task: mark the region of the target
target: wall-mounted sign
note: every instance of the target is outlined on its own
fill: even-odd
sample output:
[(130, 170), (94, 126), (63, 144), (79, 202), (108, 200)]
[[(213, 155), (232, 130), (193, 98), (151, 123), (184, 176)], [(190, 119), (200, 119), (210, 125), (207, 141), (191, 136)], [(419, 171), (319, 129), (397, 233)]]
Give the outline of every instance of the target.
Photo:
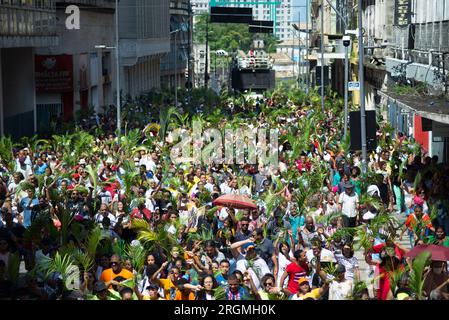
[(73, 92), (73, 59), (72, 55), (35, 55), (35, 70), (36, 92), (39, 93), (56, 93)]
[(393, 23), (397, 26), (405, 26), (411, 24), (411, 0), (395, 0), (395, 23)]
[(348, 91), (360, 91), (360, 82), (348, 82)]

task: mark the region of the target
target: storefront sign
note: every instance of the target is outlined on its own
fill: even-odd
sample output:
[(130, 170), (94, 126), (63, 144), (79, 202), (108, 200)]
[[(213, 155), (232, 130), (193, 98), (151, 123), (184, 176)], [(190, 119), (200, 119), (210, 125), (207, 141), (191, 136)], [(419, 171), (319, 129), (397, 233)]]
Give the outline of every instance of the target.
[(411, 24), (411, 0), (395, 0), (395, 25), (398, 26), (406, 26), (410, 24)]
[(73, 59), (72, 55), (35, 55), (35, 70), (36, 92), (39, 93), (56, 93), (73, 92)]

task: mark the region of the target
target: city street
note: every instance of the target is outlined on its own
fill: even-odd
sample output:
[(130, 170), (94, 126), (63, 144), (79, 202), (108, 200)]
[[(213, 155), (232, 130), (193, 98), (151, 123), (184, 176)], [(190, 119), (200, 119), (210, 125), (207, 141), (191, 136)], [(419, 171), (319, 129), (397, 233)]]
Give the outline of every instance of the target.
[[(126, 0), (32, 1), (0, 1), (0, 300), (114, 300), (225, 301), (248, 300), (251, 316), (261, 301), (273, 301), (273, 308), (285, 300), (377, 300), (449, 300), (449, 0)], [(173, 313), (176, 317), (208, 315), (207, 307), (186, 307), (181, 303)], [(236, 305), (237, 312), (248, 311)]]

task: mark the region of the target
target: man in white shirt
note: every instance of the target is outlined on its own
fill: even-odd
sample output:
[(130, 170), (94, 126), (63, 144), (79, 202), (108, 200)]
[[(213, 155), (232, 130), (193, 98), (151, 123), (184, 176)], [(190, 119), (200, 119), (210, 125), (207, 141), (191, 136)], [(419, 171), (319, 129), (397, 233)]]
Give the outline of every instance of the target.
[(115, 225), (117, 221), (116, 217), (108, 211), (108, 208), (106, 204), (104, 203), (102, 203), (99, 211), (95, 216), (95, 221), (98, 223), (102, 223), (103, 219), (103, 218), (108, 217), (110, 221), (110, 228), (112, 229)]
[[(247, 239), (242, 241), (236, 242), (231, 245), (231, 250), (233, 254), (237, 261), (236, 265), (236, 269), (244, 273), (247, 271), (250, 275), (257, 289), (261, 288), (260, 282), (263, 276), (271, 272), (265, 260), (258, 256), (255, 249), (254, 239), (251, 237)], [(236, 250), (241, 247), (242, 249), (242, 253), (240, 253)], [(249, 260), (253, 261), (251, 267), (249, 262)]]
[(31, 166), (26, 163), (24, 157), (20, 157), (18, 161), (19, 161), (18, 165), (16, 166), (16, 170), (14, 171), (22, 173), (25, 179), (28, 180), (28, 177), (33, 173), (32, 170)]
[(350, 300), (353, 293), (353, 281), (345, 278), (346, 269), (342, 264), (337, 264), (336, 271), (337, 275), (335, 279), (330, 283), (329, 288), (329, 300)]
[(339, 208), (341, 212), (342, 210), (343, 216), (343, 227), (354, 227), (356, 226), (359, 204), (358, 194), (354, 192), (354, 185), (350, 183), (346, 183), (344, 186), (345, 190), (339, 197)]
[(207, 180), (207, 183), (205, 185), (205, 189), (209, 191), (211, 193), (213, 192), (214, 188), (214, 179), (213, 177), (209, 177)]

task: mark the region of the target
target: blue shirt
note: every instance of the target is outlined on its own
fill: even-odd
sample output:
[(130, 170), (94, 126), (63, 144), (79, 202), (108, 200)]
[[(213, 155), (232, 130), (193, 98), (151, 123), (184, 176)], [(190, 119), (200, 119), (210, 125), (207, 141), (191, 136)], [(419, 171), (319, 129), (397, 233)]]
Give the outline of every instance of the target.
[(332, 187), (333, 186), (335, 186), (339, 184), (341, 180), (341, 177), (338, 171), (337, 172), (333, 177)]
[(291, 225), (293, 232), (293, 238), (295, 242), (296, 244), (298, 240), (298, 233), (295, 231), (299, 228), (305, 225), (305, 218), (303, 215), (299, 214), (295, 215), (297, 216), (293, 216), (289, 215), (288, 217), (288, 221)]
[[(22, 199), (20, 203), (23, 209), (23, 217), (24, 217), (23, 221), (23, 225), (26, 229), (27, 228), (31, 226), (31, 221), (32, 209), (33, 208), (29, 207), (30, 198), (26, 197)], [(34, 198), (31, 202), (30, 206), (35, 206), (39, 204), (39, 200), (36, 198)]]
[(227, 279), (225, 279), (223, 275), (221, 273), (217, 276), (216, 277), (216, 281), (217, 281), (219, 285), (224, 286), (228, 285), (228, 283)]
[(35, 172), (35, 174), (40, 175), (44, 174), (46, 169), (49, 166), (45, 163), (44, 163), (40, 166), (38, 166), (38, 168)]

